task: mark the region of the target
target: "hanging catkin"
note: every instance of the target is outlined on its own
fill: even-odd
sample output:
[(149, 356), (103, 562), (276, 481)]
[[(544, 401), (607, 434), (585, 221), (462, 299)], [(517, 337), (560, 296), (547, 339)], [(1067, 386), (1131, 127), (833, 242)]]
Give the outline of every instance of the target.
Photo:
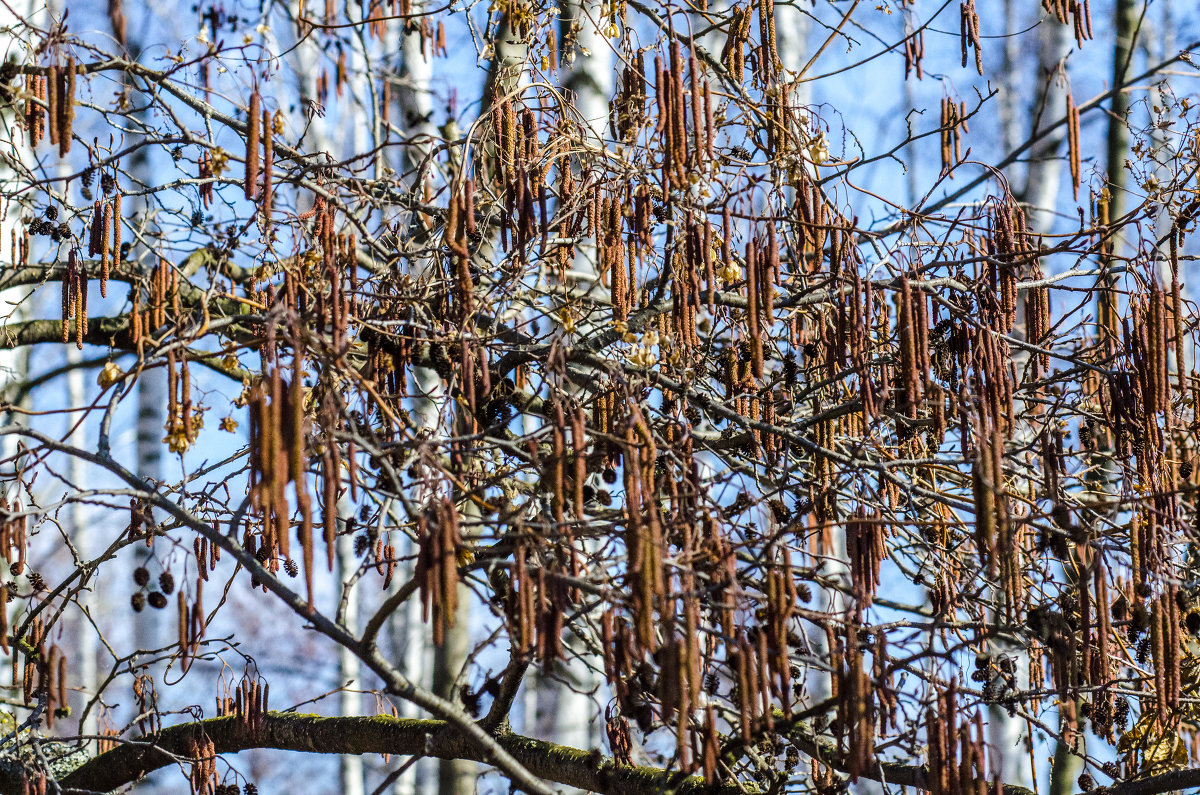
[(113, 237), (111, 231), (114, 220), (113, 206), (112, 202), (105, 202), (100, 231), (101, 281), (102, 297), (106, 295), (106, 286), (112, 263), (113, 252), (111, 246)]
[(263, 154), (262, 178), (263, 182), (260, 207), (261, 217), (269, 230), (273, 197), (273, 169), (274, 149), (273, 145), (274, 125), (269, 111), (263, 109), (262, 114), (261, 134)]
[(62, 88), (59, 98), (59, 130), (58, 134), (59, 156), (64, 157), (69, 153), (73, 137), (73, 126), (75, 107), (76, 63), (74, 57), (70, 57), (62, 74)]
[(60, 94), (61, 86), (61, 70), (57, 64), (52, 64), (48, 67), (46, 76), (47, 86), (47, 94), (46, 98), (49, 141), (51, 145), (58, 146), (61, 126)]
[[(247, 119), (248, 130), (246, 139), (244, 191), (245, 199), (254, 200), (257, 194), (257, 185), (259, 166), (260, 109), (261, 99), (259, 92), (255, 89), (250, 98)], [(266, 118), (262, 122), (266, 127)]]
[(41, 140), (45, 133), (45, 124), (46, 110), (41, 103), (45, 103), (47, 99), (46, 85), (47, 80), (45, 75), (26, 75), (26, 86), (31, 96), (26, 100), (25, 111), (26, 128), (30, 147), (35, 147)]
[(1069, 89), (1066, 96), (1067, 135), (1069, 158), (1069, 167), (1072, 183), (1074, 200), (1078, 200), (1081, 172), (1081, 154), (1079, 136), (1080, 112)]
[(86, 264), (83, 260), (79, 260), (74, 276), (75, 313), (76, 317), (76, 347), (82, 351), (87, 325), (87, 294), (88, 290)]

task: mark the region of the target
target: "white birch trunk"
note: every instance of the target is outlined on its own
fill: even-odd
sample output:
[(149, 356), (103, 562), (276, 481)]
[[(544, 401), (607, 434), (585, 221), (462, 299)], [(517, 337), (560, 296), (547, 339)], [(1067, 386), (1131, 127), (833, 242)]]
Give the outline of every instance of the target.
[[(78, 613), (74, 620), (75, 654), (78, 662), (74, 668), (81, 694), (72, 706), (75, 714), (82, 714), (82, 709), (97, 690), (97, 659), (98, 647), (96, 631), (84, 614)], [(82, 561), (89, 561), (96, 554), (96, 545), (93, 541), (84, 505), (78, 502), (71, 505), (69, 520), (73, 542)], [(84, 371), (77, 366), (67, 374), (69, 405), (73, 407), (85, 405)], [(77, 596), (79, 607), (93, 613), (97, 601), (94, 596), (100, 584), (93, 579), (87, 590)], [(85, 466), (79, 458), (71, 456), (68, 466), (68, 480), (74, 484), (83, 484)], [(84, 430), (86, 426), (80, 422), (71, 432), (68, 443), (78, 449), (88, 449)], [(97, 734), (97, 712), (93, 710), (87, 714), (79, 729), (84, 736)], [(78, 365), (81, 360), (80, 352), (73, 346), (67, 346), (67, 362)], [(73, 414), (70, 421), (76, 420)]]
[[(338, 674), (339, 678), (338, 685), (344, 688), (339, 695), (339, 712), (345, 716), (362, 715), (362, 688), (360, 660), (351, 649), (339, 646)], [(363, 758), (358, 755), (342, 755), (340, 765), (340, 782), (342, 795), (365, 795)], [(343, 588), (357, 570), (357, 558), (354, 553), (354, 541), (351, 536), (343, 534), (338, 537), (336, 553), (337, 581)], [(359, 586), (348, 590), (345, 622), (352, 632), (357, 632), (357, 620), (359, 596)], [(339, 525), (345, 519), (340, 517)]]
[[(351, 132), (339, 151), (327, 128), (327, 117), (315, 114), (309, 119), (302, 117), (294, 120), (300, 129), (306, 126), (308, 146), (319, 158), (348, 156), (369, 149), (372, 125), (364, 106), (370, 94), (369, 89), (355, 83), (365, 72), (365, 54), (355, 47), (349, 54), (348, 73), (352, 82), (344, 91), (344, 97), (336, 112), (342, 128)], [(328, 57), (322, 52), (317, 33), (313, 33), (292, 50), (291, 65), (297, 80), (299, 98), (318, 101), (317, 83), (321, 63)], [(338, 653), (337, 670), (338, 687), (349, 688), (338, 694), (339, 713), (349, 716), (362, 714), (360, 659), (347, 649), (341, 648)], [(351, 795), (365, 795), (365, 770), (362, 757), (355, 755), (340, 755), (338, 761), (338, 791)], [(341, 586), (354, 571), (353, 538), (339, 536), (336, 548), (336, 595), (341, 598)], [(350, 590), (345, 621), (353, 629), (356, 623), (358, 592), (357, 588)], [(339, 503), (339, 519), (345, 521), (344, 511), (354, 509), (346, 503)], [(307, 103), (300, 101), (296, 105), (298, 115), (307, 113)], [(346, 14), (353, 8), (352, 4), (345, 7)]]
[[(418, 31), (404, 33), (401, 40), (402, 62), (396, 101), (405, 140), (403, 170), (406, 183), (411, 191), (421, 194), (431, 176), (427, 162), (439, 133), (433, 121), (434, 109), (432, 91), (433, 63)], [(398, 645), (404, 649), (405, 674), (414, 682), (431, 681), (435, 693), (452, 701), (458, 700), (454, 686), (470, 647), (470, 607), (473, 596), (466, 586), (460, 584), (455, 626), (446, 630), (442, 647), (434, 650), (429, 641), (429, 627), (422, 621), (419, 600), (410, 599), (396, 627)], [(438, 792), (442, 795), (467, 795), (474, 791), (475, 765), (469, 762), (420, 760), (395, 783), (396, 795), (405, 795), (428, 790), (436, 763)], [(416, 388), (412, 409), (416, 425), (434, 437), (442, 435), (446, 395), (439, 375), (430, 368), (414, 368), (413, 381)], [(429, 259), (416, 262), (416, 276), (429, 271), (435, 264)], [(410, 703), (401, 706), (403, 717), (421, 717), (418, 710)], [(414, 2), (413, 11), (418, 12), (422, 6)], [(435, 496), (427, 494), (418, 504)]]
[[(1065, 115), (1068, 83), (1064, 62), (1072, 46), (1071, 30), (1048, 15), (1038, 29), (1038, 93), (1032, 112), (1032, 132), (1040, 132)], [(1036, 233), (1051, 233), (1058, 210), (1063, 164), (1060, 152), (1064, 139), (1064, 127), (1047, 134), (1032, 147), (1024, 190), (1020, 197), (1025, 205), (1029, 228)], [(1006, 782), (1024, 786), (1030, 782), (1029, 755), (1024, 751), (1027, 740), (1027, 723), (1018, 716), (1010, 715), (1003, 706), (994, 704), (988, 709), (988, 740), (991, 752), (989, 756), (992, 773)], [(1028, 666), (1017, 644), (998, 639), (989, 644), (992, 656), (1016, 656), (1017, 689), (1027, 687)], [(1013, 443), (1019, 447), (1031, 431), (1027, 425), (1018, 425), (1014, 431)], [(1023, 301), (1018, 300), (1017, 334), (1022, 334), (1024, 328)], [(1022, 351), (1014, 351), (1013, 358), (1019, 372), (1028, 354)]]
[[(787, 4), (776, 4), (776, 42), (785, 75), (798, 75), (811, 56), (809, 42), (812, 20), (797, 7)], [(831, 532), (827, 556), (821, 563), (820, 569), (823, 576), (843, 588), (850, 588), (850, 571), (845, 544), (845, 535), (839, 525)], [(816, 593), (818, 610), (834, 616), (843, 616), (849, 607), (845, 592), (837, 587), (824, 587)], [(812, 670), (807, 681), (810, 703), (818, 703), (828, 698), (832, 692), (830, 677), (822, 671)], [(828, 655), (828, 642), (824, 631), (814, 628), (807, 637), (815, 659), (822, 659)], [(803, 106), (812, 101), (810, 83), (801, 82), (793, 92), (789, 102), (794, 106)]]
[[(31, 159), (24, 126), (18, 128), (15, 110), (22, 105), (14, 105), (0, 110), (0, 194), (11, 196), (19, 194), (18, 186), (26, 163)], [(0, 348), (0, 396), (6, 403), (12, 400), (12, 390), (24, 380), (28, 372), (29, 350)], [(7, 257), (0, 253), (0, 262), (17, 262), (19, 255), (17, 247), (10, 247), (14, 231), (20, 236), (22, 207), (14, 202), (0, 202), (0, 252), (7, 252)], [(29, 294), (29, 288), (11, 288), (0, 292), (0, 334), (7, 325), (21, 322), (29, 316), (24, 300)], [(24, 62), (28, 56), (19, 40), (6, 29), (0, 29), (0, 64), (9, 60)], [(0, 464), (0, 481), (4, 497), (13, 505), (22, 502), (19, 485), (9, 475), (15, 469), (12, 463)], [(17, 453), (19, 438), (13, 434), (0, 438), (0, 457), (7, 462)], [(20, 4), (16, 11), (25, 19), (32, 20), (35, 7), (31, 0)], [(0, 425), (23, 424), (22, 415), (6, 412), (0, 418)], [(10, 579), (5, 565), (0, 579)]]
[[(613, 95), (616, 65), (613, 46), (603, 32), (602, 4), (593, 0), (569, 0), (564, 5), (563, 42), (574, 38), (576, 49), (563, 52), (561, 83), (574, 94), (574, 107), (583, 122), (585, 135), (595, 144), (602, 145), (608, 138), (609, 102)], [(548, 687), (550, 679), (540, 680), (540, 702), (534, 705), (534, 722), (539, 715), (546, 716), (553, 741), (584, 750), (600, 746), (601, 739), (599, 717), (601, 710), (594, 694), (604, 685), (594, 668), (579, 659), (562, 662), (558, 667), (559, 674), (570, 684)], [(589, 277), (597, 276), (597, 251), (593, 242), (578, 245), (573, 269)], [(566, 641), (569, 656), (582, 656), (587, 652), (577, 638), (570, 636)], [(598, 279), (590, 278), (587, 285), (589, 291), (601, 288)]]
[[(1027, 218), (1032, 229), (1039, 232), (1049, 233), (1053, 228), (1057, 210), (1063, 167), (1060, 151), (1065, 137), (1065, 127), (1059, 127), (1039, 140), (1030, 150), (1030, 160), (1022, 198), (1028, 207)], [(1063, 62), (1071, 49), (1073, 41), (1069, 27), (1058, 23), (1048, 16), (1038, 28), (1038, 60), (1039, 100), (1033, 110), (1035, 122), (1034, 129), (1038, 133), (1064, 116), (1068, 85)]]

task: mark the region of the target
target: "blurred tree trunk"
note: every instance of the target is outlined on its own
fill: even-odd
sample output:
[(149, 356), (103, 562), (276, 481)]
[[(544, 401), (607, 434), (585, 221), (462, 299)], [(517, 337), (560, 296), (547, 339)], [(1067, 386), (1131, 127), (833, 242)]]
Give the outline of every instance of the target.
[[(402, 660), (402, 671), (410, 681), (424, 683), (432, 666), (432, 646), (429, 640), (429, 630), (422, 620), (420, 599), (411, 597), (396, 615), (396, 620), (393, 624), (393, 646), (397, 651), (397, 657)], [(423, 783), (429, 778), (430, 760), (418, 760), (397, 779), (393, 789), (394, 795), (414, 795), (425, 790)], [(402, 717), (417, 717), (418, 709), (410, 702), (406, 700), (400, 704), (399, 710)], [(408, 555), (414, 560), (417, 553), (416, 544), (408, 546)]]
[[(0, 193), (10, 196), (19, 193), (21, 176), (31, 159), (24, 127), (17, 129), (13, 112), (19, 105), (0, 106), (0, 128), (15, 131), (10, 140), (6, 140), (0, 149)], [(13, 391), (24, 382), (29, 372), (30, 349), (6, 349), (0, 350), (0, 399), (6, 404), (12, 404), (17, 394)], [(22, 205), (12, 202), (0, 208), (0, 252), (7, 252), (7, 256), (0, 255), (0, 262), (14, 263), (19, 260), (19, 240), (24, 228), (21, 220), (24, 213)], [(17, 466), (14, 457), (18, 451), (19, 436), (9, 434), (0, 439), (0, 493), (12, 506), (25, 502), (12, 474)], [(29, 288), (11, 288), (0, 292), (0, 330), (9, 324), (19, 323), (32, 315), (28, 306)], [(14, 60), (22, 58), (22, 47), (14, 38), (8, 28), (0, 27), (0, 53), (7, 53)], [(25, 424), (22, 414), (6, 411), (0, 414), (0, 424), (7, 425)], [(27, 19), (34, 19), (36, 6), (33, 0), (18, 4), (17, 13)], [(7, 566), (0, 566), (0, 583), (12, 579)], [(17, 399), (15, 408), (24, 407), (28, 396)], [(14, 599), (13, 612), (20, 610)], [(15, 231), (18, 241), (13, 245)]]
[[(1073, 42), (1070, 28), (1047, 14), (1038, 29), (1038, 89), (1032, 112), (1031, 133), (1039, 133), (1062, 118), (1065, 112), (1069, 83), (1065, 69), (1065, 59), (1071, 50)], [(1065, 137), (1066, 128), (1061, 126), (1041, 137), (1030, 149), (1030, 157), (1024, 189), (1019, 197), (1028, 208), (1027, 217), (1031, 229), (1038, 233), (1050, 233), (1053, 229), (1057, 209), (1064, 162), (1060, 154)]]
[[(83, 715), (83, 709), (98, 689), (97, 670), (98, 637), (89, 617), (98, 602), (95, 595), (101, 584), (94, 579), (76, 596), (78, 610), (73, 617), (71, 625), (75, 641), (73, 652), (78, 663), (73, 672), (80, 692), (72, 695), (69, 705), (73, 716), (82, 716), (78, 731), (83, 735), (96, 735), (98, 730), (97, 709)], [(97, 550), (87, 518), (88, 510), (82, 502), (72, 502), (68, 512), (68, 528), (75, 548), (81, 560), (90, 561)], [(85, 376), (81, 365), (83, 358), (81, 351), (74, 345), (67, 345), (65, 351), (66, 364), (72, 367), (66, 374), (68, 402), (72, 407), (85, 405)], [(71, 427), (67, 443), (78, 449), (88, 449), (85, 427), (73, 413), (67, 420)], [(81, 459), (73, 456), (67, 462), (68, 483), (84, 484), (86, 467)], [(71, 163), (61, 159), (55, 166), (57, 174), (69, 188), (70, 184), (66, 178), (71, 174)], [(57, 3), (49, 3), (47, 9), (51, 15), (57, 16), (62, 12)]]
[[(1040, 133), (1065, 115), (1070, 86), (1065, 61), (1073, 46), (1072, 30), (1049, 15), (1044, 15), (1038, 30), (1038, 87), (1032, 112), (1031, 133)], [(1031, 149), (1024, 189), (1019, 197), (1026, 208), (1028, 227), (1035, 233), (1049, 234), (1053, 232), (1059, 205), (1064, 160), (1060, 154), (1066, 135), (1066, 127), (1058, 127), (1038, 140)], [(1025, 721), (1009, 714), (1002, 705), (992, 705), (989, 710), (989, 738), (998, 752), (995, 771), (1007, 781), (1025, 783), (1028, 777), (1021, 773), (1027, 769), (1025, 756), (1017, 751), (1023, 736), (1028, 740)], [(1060, 739), (1056, 744), (1052, 765), (1050, 785), (1051, 795), (1066, 795), (1073, 791), (1082, 761), (1075, 749)], [(1067, 717), (1060, 711), (1059, 724), (1060, 736), (1073, 734), (1082, 747), (1084, 732), (1073, 732)], [(1027, 687), (1028, 660), (1022, 655), (1015, 664), (1018, 675), (1018, 687)], [(993, 644), (994, 651), (1001, 654), (1017, 654), (1020, 650), (1002, 641)], [(1024, 301), (1018, 299), (1018, 333), (1025, 334)], [(1063, 570), (1067, 578), (1073, 577), (1068, 561), (1064, 561)], [(1019, 364), (1029, 357), (1026, 353), (1012, 358)], [(1020, 433), (1028, 438), (1029, 428), (1023, 425)], [(1018, 445), (1023, 441), (1014, 435), (1013, 444)]]
[[(827, 535), (827, 539), (823, 546), (824, 559), (819, 563), (820, 572), (829, 584), (816, 590), (816, 610), (834, 616), (843, 616), (849, 606), (846, 597), (850, 587), (850, 572), (843, 531), (839, 527)], [(776, 4), (776, 43), (784, 73), (790, 79), (795, 79), (804, 68), (811, 55), (809, 39), (811, 32), (811, 19), (795, 5)], [(809, 670), (806, 683), (811, 702), (815, 704), (827, 700), (832, 692), (830, 677), (827, 672), (814, 667)], [(828, 655), (828, 643), (825, 631), (821, 627), (811, 626), (806, 633), (811, 658), (820, 659)], [(788, 101), (798, 114), (802, 114), (801, 108), (812, 101), (810, 82), (801, 82), (793, 89)], [(805, 125), (804, 141), (814, 132)], [(811, 163), (805, 161), (804, 166), (812, 176), (813, 169)], [(789, 202), (793, 192), (789, 188)]]
[[(83, 714), (82, 710), (98, 689), (97, 673), (98, 633), (82, 610), (91, 613), (98, 601), (94, 596), (102, 584), (93, 578), (86, 590), (81, 592), (76, 599), (80, 610), (74, 619), (75, 657), (79, 663), (73, 668), (80, 692), (78, 697), (71, 700), (72, 716)], [(91, 560), (97, 551), (87, 517), (87, 510), (81, 502), (72, 502), (69, 514), (69, 523), (74, 545), (81, 560)], [(85, 405), (84, 371), (79, 365), (82, 358), (75, 346), (67, 346), (67, 362), (76, 366), (67, 373), (68, 397), (71, 406)], [(85, 482), (83, 461), (76, 457), (70, 457), (68, 467), (68, 481), (80, 485)], [(94, 708), (84, 716), (79, 726), (80, 735), (97, 735), (97, 712)], [(71, 446), (80, 449), (88, 449), (84, 423), (78, 423), (73, 429), (68, 440)]]
[[(561, 83), (569, 92), (578, 115), (583, 121), (587, 138), (601, 146), (609, 139), (609, 102), (614, 93), (615, 59), (613, 44), (603, 32), (605, 24), (603, 4), (594, 0), (569, 0), (565, 3), (560, 39), (562, 43)], [(553, 740), (576, 748), (589, 749), (600, 746), (601, 735), (594, 717), (603, 712), (596, 702), (596, 694), (604, 683), (591, 661), (586, 646), (572, 633), (566, 640), (567, 658), (556, 666), (557, 677), (564, 682), (553, 684), (549, 678), (539, 679), (539, 704), (535, 706), (536, 713), (548, 719)], [(587, 279), (586, 291), (593, 292), (602, 288), (597, 272), (598, 253), (593, 239), (578, 245), (573, 268), (581, 279)], [(585, 538), (582, 551), (586, 557), (593, 543)]]
[[(168, 402), (166, 391), (166, 374), (163, 367), (145, 368), (139, 375), (137, 382), (137, 412), (135, 426), (136, 471), (140, 477), (156, 482), (163, 481), (163, 442), (166, 421), (164, 410)], [(139, 650), (153, 650), (168, 644), (173, 630), (167, 630), (164, 611), (146, 610), (139, 614), (135, 622), (135, 636)], [(149, 147), (136, 146), (124, 166), (133, 184), (156, 185), (149, 159)], [(150, 572), (152, 581), (156, 581), (163, 570), (146, 544), (135, 544), (134, 549), (134, 566), (145, 568)], [(114, 23), (113, 35), (124, 44), (131, 60), (140, 60), (141, 42), (129, 40), (121, 20), (109, 20)], [(124, 203), (124, 216), (135, 217), (146, 212), (146, 200), (139, 196), (131, 196)], [(126, 83), (132, 101), (137, 101), (132, 83)], [(132, 144), (137, 137), (136, 130), (130, 130), (127, 134)], [(122, 189), (119, 181), (116, 189)]]
[[(437, 696), (458, 704), (460, 679), (464, 664), (471, 650), (470, 616), (473, 593), (464, 583), (460, 582), (454, 627), (446, 629), (442, 645), (434, 650), (432, 678), (432, 690)], [(470, 795), (474, 794), (478, 767), (472, 760), (439, 760), (438, 767), (438, 795)], [(462, 514), (463, 519), (469, 521), (470, 511), (463, 509)]]
[[(318, 80), (321, 70), (318, 65), (328, 58), (317, 31), (312, 30), (290, 50), (291, 67), (297, 79), (297, 94), (302, 101), (296, 103), (294, 122), (298, 129), (306, 129), (305, 141), (311, 141), (311, 150), (317, 157), (336, 158), (344, 154), (366, 151), (372, 143), (369, 139), (374, 128), (368, 106), (371, 89), (362, 83), (369, 79), (362, 43), (349, 51), (347, 74), (352, 82), (345, 94), (348, 101), (341, 103), (338, 112), (339, 124), (350, 134), (344, 139), (330, 134), (327, 115), (310, 111), (309, 102), (319, 102)], [(362, 672), (359, 658), (344, 648), (339, 650), (336, 674), (338, 687), (345, 688), (338, 695), (338, 710), (343, 715), (362, 715)], [(338, 788), (344, 795), (362, 795), (365, 791), (365, 771), (362, 756), (342, 754), (338, 761)], [(342, 584), (350, 578), (356, 568), (352, 537), (339, 536), (335, 549), (335, 592), (340, 599)], [(353, 631), (357, 622), (358, 588), (348, 592), (345, 622)], [(342, 524), (354, 506), (343, 498), (338, 501), (339, 520)], [(292, 12), (298, 19), (305, 5), (304, 0), (293, 4)], [(348, 19), (355, 4), (347, 4), (344, 9)], [(263, 87), (265, 103), (264, 110), (271, 98)]]
[[(339, 649), (338, 686), (344, 688), (339, 695), (339, 714), (350, 716), (363, 714), (361, 664), (358, 656), (350, 649), (343, 647)], [(364, 781), (363, 758), (358, 755), (342, 755), (340, 769), (341, 795), (365, 795)], [(342, 533), (338, 538), (336, 553), (337, 571), (337, 581), (340, 587), (349, 582), (357, 570), (358, 559), (354, 551), (354, 538)], [(359, 586), (346, 589), (345, 622), (352, 632), (358, 629)], [(339, 526), (343, 528), (347, 509), (352, 512), (354, 507), (344, 500), (339, 506)]]
[[(434, 113), (432, 88), (433, 64), (418, 27), (406, 28), (401, 38), (401, 66), (396, 101), (406, 141), (411, 142), (405, 150), (404, 177), (414, 191), (423, 191), (429, 179), (427, 160), (440, 133), (433, 121)], [(470, 649), (470, 611), (473, 593), (461, 582), (454, 626), (446, 630), (443, 645), (432, 652), (432, 689), (435, 694), (453, 702), (458, 700), (457, 683)], [(415, 681), (421, 681), (429, 667), (429, 627), (422, 622), (419, 601), (410, 599), (402, 615), (404, 620), (392, 625), (397, 635), (395, 646), (404, 649), (405, 674)], [(415, 368), (413, 374), (417, 395), (413, 401), (413, 417), (423, 432), (436, 436), (444, 424), (445, 395), (440, 376), (431, 368)], [(474, 791), (476, 764), (461, 760), (444, 760), (437, 763), (438, 792), (442, 795), (468, 795)], [(397, 780), (395, 792), (406, 794), (423, 790), (419, 763)], [(412, 705), (407, 703), (401, 709), (406, 716), (417, 717)], [(423, 273), (434, 265), (428, 257), (416, 270)], [(432, 495), (426, 495), (417, 505), (423, 505)], [(420, 11), (420, 4), (413, 3), (414, 14)]]
[[(1147, 89), (1147, 103), (1150, 114), (1150, 136), (1152, 156), (1155, 162), (1153, 175), (1160, 185), (1168, 183), (1171, 173), (1171, 164), (1178, 161), (1179, 154), (1173, 144), (1174, 135), (1165, 124), (1169, 121), (1174, 100), (1169, 73), (1154, 79)], [(1145, 35), (1139, 36), (1138, 41), (1148, 63), (1155, 63), (1164, 59), (1167, 53), (1175, 51), (1174, 23), (1170, 1), (1160, 3), (1155, 21), (1144, 20)], [(1165, 241), (1157, 247), (1157, 275), (1165, 289), (1170, 290), (1173, 276), (1167, 253), (1166, 241), (1174, 220), (1169, 205), (1150, 197), (1150, 201), (1156, 201), (1157, 209), (1153, 217), (1154, 240)]]

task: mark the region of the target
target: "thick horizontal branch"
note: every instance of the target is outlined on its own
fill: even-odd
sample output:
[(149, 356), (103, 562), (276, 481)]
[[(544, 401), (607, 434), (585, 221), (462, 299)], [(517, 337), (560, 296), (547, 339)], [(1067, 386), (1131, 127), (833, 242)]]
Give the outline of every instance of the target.
[[(441, 720), (400, 719), (391, 716), (333, 717), (272, 712), (265, 714), (260, 731), (253, 732), (235, 717), (223, 717), (169, 727), (152, 738), (125, 743), (84, 763), (59, 781), (65, 791), (106, 792), (132, 784), (156, 769), (187, 761), (192, 740), (203, 736), (211, 740), (218, 755), (257, 748), (329, 754), (390, 754), (488, 762), (478, 746)], [(587, 751), (511, 733), (497, 734), (497, 743), (538, 778), (605, 795), (649, 795), (663, 792), (729, 795), (743, 792), (733, 785), (708, 786), (700, 776), (690, 776), (658, 768), (619, 765), (598, 751)], [(1170, 772), (1108, 787), (1108, 795), (1151, 795), (1200, 786), (1200, 768)], [(883, 762), (860, 774), (865, 778), (927, 790), (930, 780), (926, 766)], [(788, 734), (805, 753), (839, 769), (841, 760), (831, 739), (814, 737), (806, 724), (794, 725)], [(1030, 789), (1005, 784), (1004, 795), (1030, 795)], [(18, 791), (21, 782), (10, 779), (4, 782), (6, 791)]]
[[(62, 323), (61, 319), (40, 319), (0, 325), (0, 349), (15, 349), (25, 346), (46, 343), (63, 343)], [(83, 336), (84, 343), (119, 348), (131, 348), (133, 344), (129, 329), (129, 319), (122, 317), (89, 317)], [(76, 320), (70, 320), (68, 330), (69, 344), (74, 344), (76, 339)]]
[(1200, 786), (1200, 769), (1194, 768), (1183, 770), (1171, 771), (1142, 779), (1110, 785), (1106, 790), (1107, 795), (1156, 795), (1172, 791), (1193, 789)]
[[(259, 732), (252, 732), (235, 717), (218, 718), (166, 728), (151, 740), (123, 744), (86, 762), (61, 780), (64, 790), (110, 791), (133, 783), (149, 773), (187, 758), (191, 741), (203, 735), (212, 741), (217, 753), (232, 753), (253, 748), (263, 748), (315, 753), (423, 755), (443, 759), (463, 759), (487, 763), (478, 745), (440, 720), (412, 720), (386, 716), (364, 717), (326, 717), (272, 712), (265, 715)], [(608, 795), (644, 795), (668, 791), (679, 793), (738, 793), (735, 787), (708, 788), (702, 777), (682, 775), (651, 767), (620, 766), (596, 751), (586, 751), (514, 734), (500, 734), (496, 739), (501, 746), (535, 776), (572, 787)]]
[[(32, 345), (51, 343), (62, 345), (62, 321), (58, 319), (41, 319), (0, 325), (0, 350), (10, 350)], [(87, 344), (128, 352), (137, 352), (138, 347), (132, 338), (129, 327), (129, 319), (125, 317), (97, 317), (88, 319), (81, 341)], [(203, 351), (189, 350), (188, 359), (235, 381), (244, 381), (249, 373), (239, 367), (231, 367), (219, 356)], [(70, 320), (68, 327), (69, 345), (76, 345), (76, 320)]]

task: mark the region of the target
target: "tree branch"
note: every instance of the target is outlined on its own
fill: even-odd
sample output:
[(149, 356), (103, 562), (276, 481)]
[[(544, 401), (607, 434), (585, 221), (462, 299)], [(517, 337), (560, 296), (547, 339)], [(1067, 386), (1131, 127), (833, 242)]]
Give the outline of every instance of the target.
[[(93, 758), (60, 780), (64, 790), (104, 792), (132, 784), (154, 770), (186, 760), (191, 739), (203, 735), (212, 741), (218, 755), (256, 748), (331, 754), (398, 754), (486, 762), (482, 749), (442, 720), (413, 720), (387, 716), (361, 717), (327, 717), (270, 711), (264, 716), (261, 731), (253, 732), (233, 716), (173, 726), (146, 740), (129, 742)], [(496, 735), (497, 743), (531, 773), (546, 780), (606, 795), (644, 795), (668, 790), (680, 794), (742, 795), (742, 791), (731, 785), (707, 786), (701, 776), (689, 776), (653, 767), (622, 766), (596, 751), (585, 751), (512, 733)], [(1200, 786), (1200, 768), (1169, 772), (1108, 787), (1107, 795), (1152, 795)], [(922, 765), (883, 762), (860, 774), (868, 779), (928, 790), (928, 769)], [(797, 724), (789, 735), (804, 752), (838, 769), (842, 761), (831, 739), (814, 736), (806, 724)], [(1004, 784), (1004, 795), (1031, 795), (1030, 789)], [(3, 781), (6, 792), (19, 790), (20, 782), (10, 777)]]
[[(223, 717), (169, 727), (145, 742), (129, 742), (94, 758), (60, 780), (64, 790), (104, 792), (132, 784), (152, 771), (186, 759), (191, 739), (203, 735), (212, 741), (217, 753), (232, 753), (253, 748), (266, 748), (314, 753), (420, 755), (438, 758), (488, 762), (482, 748), (443, 721), (402, 719), (389, 716), (361, 717), (327, 717), (271, 712), (264, 715), (261, 731), (253, 732), (236, 717)], [(708, 788), (700, 776), (687, 776), (651, 767), (620, 766), (598, 752), (584, 751), (511, 733), (496, 736), (497, 743), (533, 775), (568, 786), (609, 795), (641, 795), (669, 790), (679, 793), (740, 793), (735, 786)], [(14, 791), (14, 782), (9, 780), (6, 789)]]

